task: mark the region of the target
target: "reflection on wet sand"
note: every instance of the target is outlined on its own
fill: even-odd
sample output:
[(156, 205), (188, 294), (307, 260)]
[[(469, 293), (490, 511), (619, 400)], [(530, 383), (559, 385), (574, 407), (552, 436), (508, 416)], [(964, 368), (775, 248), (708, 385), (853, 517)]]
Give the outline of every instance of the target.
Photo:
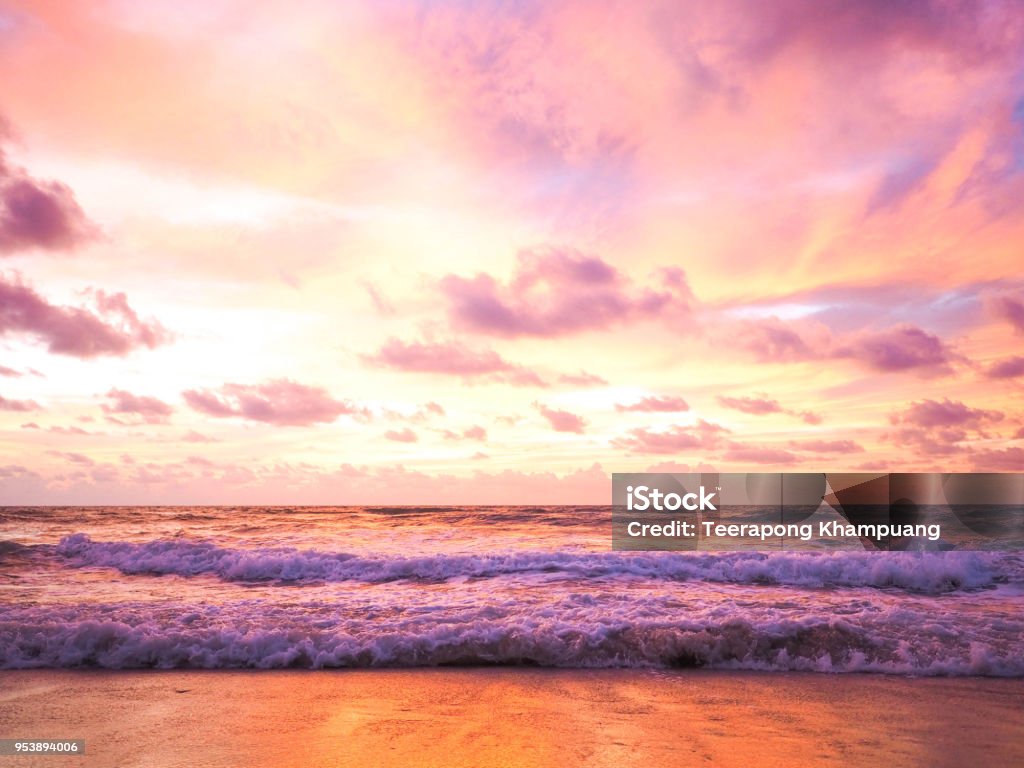
[(1024, 681), (1012, 680), (628, 670), (535, 670), (519, 668), (436, 669), (321, 672), (114, 672), (33, 671), (0, 673), (0, 733), (86, 738), (86, 758), (19, 758), (19, 766), (248, 766), (255, 768), (513, 766), (704, 766), (883, 765), (1004, 765), (1024, 763)]

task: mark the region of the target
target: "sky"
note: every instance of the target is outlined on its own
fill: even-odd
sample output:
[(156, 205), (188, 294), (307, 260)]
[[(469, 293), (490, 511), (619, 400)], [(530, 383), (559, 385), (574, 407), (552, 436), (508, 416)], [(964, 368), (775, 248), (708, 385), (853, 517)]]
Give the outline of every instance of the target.
[(609, 503), (612, 471), (1024, 471), (1024, 6), (1017, 2), (487, 2), (237, 2), (233, 0), (0, 2), (0, 504), (352, 504)]

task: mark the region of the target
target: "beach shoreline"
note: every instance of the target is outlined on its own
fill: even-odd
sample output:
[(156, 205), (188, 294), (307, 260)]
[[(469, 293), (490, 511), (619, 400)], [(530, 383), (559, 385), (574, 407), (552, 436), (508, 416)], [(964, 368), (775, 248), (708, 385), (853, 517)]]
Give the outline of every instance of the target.
[(333, 766), (618, 766), (759, 765), (1007, 765), (1024, 763), (1024, 680), (983, 678), (911, 678), (881, 675), (652, 670), (571, 670), (496, 667), (466, 668), (305, 671), (167, 671), (29, 670), (0, 672), (0, 738), (85, 739), (85, 756), (0, 757), (0, 764), (27, 766), (273, 766), (277, 768)]

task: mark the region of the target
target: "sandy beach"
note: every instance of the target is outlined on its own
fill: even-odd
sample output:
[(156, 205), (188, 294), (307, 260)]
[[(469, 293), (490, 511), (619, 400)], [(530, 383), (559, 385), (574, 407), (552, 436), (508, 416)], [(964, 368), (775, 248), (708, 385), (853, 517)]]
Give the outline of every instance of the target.
[(1024, 680), (913, 678), (883, 676), (640, 671), (573, 671), (477, 668), (322, 672), (284, 671), (151, 672), (27, 671), (0, 673), (0, 734), (5, 737), (83, 738), (88, 745), (85, 757), (0, 757), (0, 761), (22, 768), (33, 766), (241, 766), (281, 768), (331, 766), (655, 766), (930, 765), (1019, 765), (1024, 763)]

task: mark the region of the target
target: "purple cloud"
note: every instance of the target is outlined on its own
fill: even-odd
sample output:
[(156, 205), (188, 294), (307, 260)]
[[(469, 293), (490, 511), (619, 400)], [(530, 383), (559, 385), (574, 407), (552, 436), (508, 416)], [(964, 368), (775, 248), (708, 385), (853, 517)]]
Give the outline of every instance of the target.
[[(68, 187), (56, 181), (42, 181), (33, 178), (22, 169), (9, 164), (4, 153), (0, 147), (0, 255), (35, 249), (56, 250), (67, 250), (96, 237), (97, 229), (87, 218)], [(0, 140), (5, 138), (0, 125)]]
[(997, 422), (1003, 419), (1003, 413), (999, 411), (972, 408), (959, 401), (952, 401), (947, 398), (942, 401), (926, 399), (920, 402), (914, 402), (901, 414), (896, 414), (889, 419), (895, 424), (906, 424), (926, 429), (959, 427), (978, 429), (985, 423)]
[(129, 305), (123, 293), (109, 294), (98, 290), (92, 292), (95, 310), (51, 304), (19, 279), (0, 277), (0, 335), (21, 334), (36, 338), (47, 344), (50, 352), (82, 358), (91, 358), (104, 355), (121, 356), (141, 347), (152, 348), (170, 341), (169, 333), (156, 321), (143, 321)]
[(516, 386), (548, 386), (538, 374), (522, 366), (509, 362), (492, 350), (476, 350), (456, 342), (437, 343), (425, 342), (406, 342), (392, 338), (374, 355), (363, 357), (367, 362), (379, 366), (409, 372), (428, 373), (458, 376), (467, 381), (481, 379), (506, 383)]
[(994, 316), (1000, 319), (1008, 322), (1019, 332), (1024, 332), (1024, 301), (1009, 295), (995, 296), (987, 301), (989, 309)]
[(545, 249), (520, 252), (516, 271), (508, 285), (502, 284), (489, 275), (481, 273), (470, 279), (450, 274), (441, 280), (440, 287), (449, 304), (449, 313), (454, 325), (462, 329), (504, 337), (528, 336), (555, 337), (591, 330), (600, 330), (619, 323), (658, 316), (674, 305), (679, 311), (688, 311), (692, 297), (681, 271), (676, 270), (664, 271), (660, 290), (634, 289), (627, 278), (601, 259), (584, 255), (572, 250)]
[(742, 323), (738, 335), (744, 347), (754, 354), (760, 362), (799, 362), (816, 359), (822, 356), (821, 350), (814, 350), (814, 344), (804, 340), (804, 335), (795, 327), (773, 316), (759, 320), (749, 320)]
[(1015, 378), (1024, 375), (1024, 357), (1016, 356), (998, 362), (988, 369), (987, 374), (990, 378)]
[(282, 426), (307, 426), (317, 423), (332, 422), (341, 415), (366, 416), (366, 411), (350, 402), (334, 399), (323, 388), (303, 385), (287, 379), (276, 379), (258, 385), (224, 384), (217, 393), (209, 390), (189, 390), (181, 393), (187, 404), (195, 410), (213, 417), (240, 417), (255, 421)]
[(941, 53), (954, 59), (958, 66), (967, 68), (980, 65), (1002, 57), (1015, 55), (1014, 42), (1020, 38), (1012, 30), (999, 37), (994, 30), (1015, 23), (1014, 4), (979, 5), (968, 2), (943, 2), (936, 0), (902, 3), (849, 3), (842, 0), (823, 0), (815, 4), (813, 13), (807, 12), (806, 6), (793, 0), (758, 6), (749, 23), (756, 24), (741, 50), (760, 63), (795, 47), (809, 48), (820, 54), (829, 65), (835, 66), (850, 57), (859, 66), (887, 60), (888, 52), (920, 51)]
[(936, 336), (910, 325), (901, 325), (881, 331), (856, 333), (846, 342), (833, 351), (833, 356), (854, 358), (875, 370), (883, 372), (892, 372), (918, 368), (947, 369), (952, 357), (944, 342)]
[(145, 396), (138, 396), (126, 391), (113, 388), (105, 396), (113, 401), (100, 406), (107, 415), (126, 415), (135, 417), (139, 421), (150, 424), (166, 423), (173, 412), (173, 408), (166, 403), (156, 398)]
[(676, 396), (647, 396), (632, 404), (616, 404), (615, 409), (619, 412), (684, 412), (689, 410), (689, 405), (683, 398)]
[(800, 362), (833, 359), (851, 359), (873, 370), (881, 372), (898, 372), (912, 370), (947, 372), (956, 356), (940, 338), (911, 324), (900, 324), (880, 330), (865, 330), (836, 336), (823, 325), (816, 322), (786, 322), (773, 317), (755, 321), (746, 321), (739, 326), (742, 343), (762, 362)]

